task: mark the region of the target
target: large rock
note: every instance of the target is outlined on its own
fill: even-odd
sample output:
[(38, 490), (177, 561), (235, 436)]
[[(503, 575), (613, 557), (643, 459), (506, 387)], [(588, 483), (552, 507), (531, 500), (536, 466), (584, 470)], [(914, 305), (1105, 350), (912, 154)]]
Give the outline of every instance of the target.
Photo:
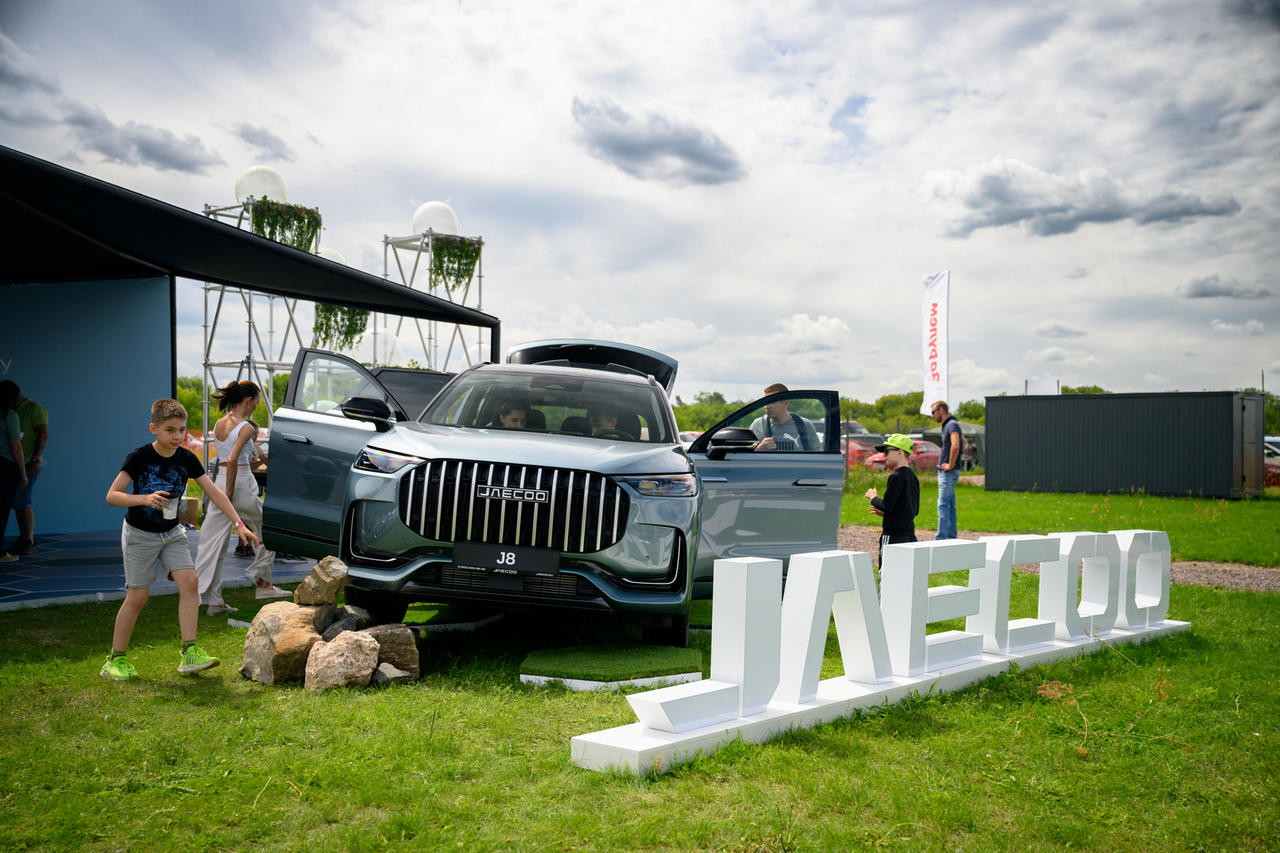
[(371, 685), (382, 685), (394, 683), (408, 683), (417, 680), (412, 674), (399, 669), (389, 663), (380, 663), (372, 676)]
[(355, 630), (359, 630), (365, 628), (373, 621), (368, 611), (361, 607), (349, 603), (339, 609), (339, 619), (345, 619), (350, 618), (355, 619), (357, 623)]
[(336, 602), (337, 595), (347, 577), (347, 566), (336, 557), (328, 556), (321, 560), (312, 570), (308, 577), (294, 590), (294, 603), (299, 605), (332, 604)]
[(243, 663), (239, 671), (243, 677), (268, 684), (299, 680), (303, 677), (311, 647), (321, 640), (321, 632), (332, 623), (336, 615), (336, 609), (332, 604), (319, 606), (301, 606), (282, 600), (263, 607), (254, 618), (245, 640)]
[(329, 626), (322, 634), (322, 640), (326, 642), (330, 642), (340, 634), (346, 631), (353, 631), (357, 630), (361, 627), (356, 619), (352, 617), (340, 618), (340, 619)]
[(313, 647), (306, 662), (305, 686), (309, 691), (320, 692), (334, 687), (347, 686), (367, 686), (375, 669), (378, 665), (379, 645), (377, 640), (365, 633), (348, 631), (341, 634), (331, 642), (318, 642)]
[(371, 635), (380, 644), (378, 663), (390, 663), (397, 668), (411, 674), (414, 680), (420, 679), (419, 655), (415, 635), (412, 630), (402, 624), (370, 626), (359, 633)]

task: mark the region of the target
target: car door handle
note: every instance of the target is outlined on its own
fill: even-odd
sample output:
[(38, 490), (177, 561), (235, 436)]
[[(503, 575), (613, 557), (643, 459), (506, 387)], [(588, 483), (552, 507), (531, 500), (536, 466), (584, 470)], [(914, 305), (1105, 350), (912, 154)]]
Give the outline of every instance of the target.
[(304, 436), (294, 434), (280, 433), (281, 438), (287, 441), (305, 444), (311, 444), (310, 439)]
[(801, 486), (818, 486), (820, 487), (829, 485), (827, 480), (807, 479), (800, 479), (795, 481), (794, 485)]

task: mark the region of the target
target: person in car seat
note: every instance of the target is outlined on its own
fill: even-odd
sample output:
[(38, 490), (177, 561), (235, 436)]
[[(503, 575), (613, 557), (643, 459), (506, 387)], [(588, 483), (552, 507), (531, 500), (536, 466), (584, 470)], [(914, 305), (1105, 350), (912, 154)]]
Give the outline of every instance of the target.
[(511, 429), (523, 429), (526, 425), (528, 418), (528, 408), (526, 404), (520, 401), (512, 400), (505, 400), (498, 406), (498, 420), (491, 425), (495, 427)]

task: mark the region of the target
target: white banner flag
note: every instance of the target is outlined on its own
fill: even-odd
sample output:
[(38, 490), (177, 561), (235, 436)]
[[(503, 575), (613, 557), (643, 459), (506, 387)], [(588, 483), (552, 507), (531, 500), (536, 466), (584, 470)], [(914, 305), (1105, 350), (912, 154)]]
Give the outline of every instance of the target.
[(924, 277), (925, 297), (922, 306), (922, 321), (924, 393), (920, 414), (930, 414), (933, 403), (941, 400), (950, 403), (948, 396), (948, 324), (949, 270)]

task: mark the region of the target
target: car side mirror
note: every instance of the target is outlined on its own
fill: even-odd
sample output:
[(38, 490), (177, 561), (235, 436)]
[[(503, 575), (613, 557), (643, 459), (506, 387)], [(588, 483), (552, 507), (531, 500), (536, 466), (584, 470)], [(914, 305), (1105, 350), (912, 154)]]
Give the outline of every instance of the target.
[(348, 418), (372, 423), (378, 432), (385, 432), (391, 429), (391, 409), (384, 400), (372, 397), (352, 397), (342, 402), (340, 407), (344, 415)]
[(749, 429), (738, 427), (726, 427), (713, 434), (710, 438), (707, 454), (708, 459), (715, 460), (722, 460), (730, 453), (749, 451), (755, 447), (759, 440), (755, 434)]

